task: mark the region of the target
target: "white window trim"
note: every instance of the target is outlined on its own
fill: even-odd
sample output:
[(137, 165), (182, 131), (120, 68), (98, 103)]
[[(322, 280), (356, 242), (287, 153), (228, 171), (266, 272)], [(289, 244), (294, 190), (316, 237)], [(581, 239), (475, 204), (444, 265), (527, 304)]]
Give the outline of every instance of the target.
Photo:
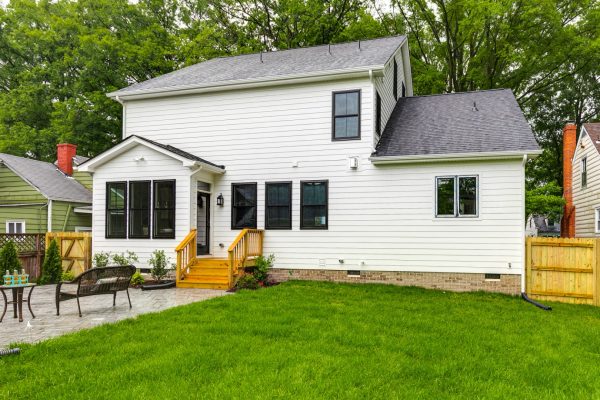
[[(436, 176), (434, 180), (434, 190), (435, 194), (434, 213), (436, 219), (453, 218), (478, 218), (480, 210), (479, 181), (479, 175), (475, 174), (468, 174), (464, 175), (450, 175)], [(460, 198), (459, 187), (459, 178), (476, 178), (476, 213), (473, 215), (464, 215), (460, 214), (459, 205)], [(438, 214), (438, 179), (453, 178), (454, 180), (454, 214), (452, 215)]]
[(596, 206), (594, 214), (595, 214), (594, 225), (594, 231), (596, 234), (600, 234), (600, 230), (598, 224), (598, 223), (600, 216), (600, 206)]
[(9, 233), (9, 224), (14, 223), (18, 223), (22, 224), (22, 232), (20, 233), (26, 233), (26, 222), (23, 220), (6, 220), (5, 227), (5, 232), (8, 233)]

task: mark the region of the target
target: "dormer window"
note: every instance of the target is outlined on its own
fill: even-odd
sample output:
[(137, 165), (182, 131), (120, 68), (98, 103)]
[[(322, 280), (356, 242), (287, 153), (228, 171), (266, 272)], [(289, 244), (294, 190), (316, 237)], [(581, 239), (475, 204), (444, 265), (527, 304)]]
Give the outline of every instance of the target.
[(332, 137), (333, 140), (347, 140), (360, 139), (360, 90), (351, 90), (353, 91), (333, 92), (333, 108)]
[(582, 188), (586, 188), (587, 184), (587, 158), (584, 157), (581, 161), (581, 186)]

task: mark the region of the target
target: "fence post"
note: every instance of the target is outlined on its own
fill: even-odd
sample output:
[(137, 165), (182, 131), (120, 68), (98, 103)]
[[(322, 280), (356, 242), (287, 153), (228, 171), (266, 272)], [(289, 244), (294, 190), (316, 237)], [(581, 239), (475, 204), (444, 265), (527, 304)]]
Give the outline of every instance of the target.
[(600, 244), (599, 246), (600, 239), (594, 239), (594, 253), (592, 266), (593, 270), (593, 278), (594, 282), (593, 284), (594, 288), (593, 301), (596, 306), (600, 306), (600, 271), (598, 263), (600, 262)]
[(526, 268), (525, 272), (526, 276), (526, 284), (525, 291), (528, 296), (531, 294), (531, 284), (532, 276), (531, 278), (532, 271), (532, 267), (531, 263), (532, 257), (532, 243), (533, 237), (526, 237)]

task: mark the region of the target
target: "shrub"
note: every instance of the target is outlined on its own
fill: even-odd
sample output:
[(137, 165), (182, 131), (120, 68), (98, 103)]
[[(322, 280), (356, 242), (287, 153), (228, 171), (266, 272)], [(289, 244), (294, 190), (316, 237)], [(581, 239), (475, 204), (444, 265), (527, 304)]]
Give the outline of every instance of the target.
[(151, 273), (152, 276), (155, 280), (160, 281), (167, 275), (167, 267), (169, 262), (168, 258), (163, 250), (156, 250), (152, 253), (152, 257), (149, 259), (148, 263), (152, 266)]
[(137, 256), (134, 252), (130, 251), (125, 252), (127, 253), (115, 254), (112, 255), (112, 259), (113, 263), (117, 265), (122, 266), (135, 265), (133, 264), (139, 261), (139, 260)]
[(272, 254), (267, 257), (261, 256), (257, 257), (255, 261), (255, 266), (253, 272), (253, 274), (257, 281), (265, 285), (268, 281), (268, 273), (270, 268), (272, 268), (273, 264), (275, 258), (273, 254)]
[(22, 267), (19, 260), (17, 250), (15, 245), (13, 241), (8, 241), (0, 250), (0, 270), (2, 277), (8, 270), (11, 274), (13, 270), (21, 270)]
[(132, 285), (135, 286), (139, 286), (143, 284), (144, 284), (145, 280), (141, 273), (138, 271), (136, 271), (132, 277), (131, 282)]
[(46, 251), (44, 262), (42, 268), (42, 275), (39, 280), (39, 284), (54, 283), (60, 283), (62, 276), (62, 263), (58, 247), (56, 240), (52, 240), (49, 246)]
[(258, 281), (254, 275), (250, 273), (244, 273), (237, 281), (235, 287), (238, 289), (250, 289), (254, 290), (259, 288), (259, 286), (260, 286)]
[(62, 273), (61, 280), (63, 282), (67, 282), (71, 281), (76, 278), (75, 277), (74, 273), (70, 271), (66, 271)]
[(93, 267), (99, 268), (102, 267), (106, 267), (108, 264), (110, 260), (110, 253), (108, 252), (100, 252), (93, 255)]

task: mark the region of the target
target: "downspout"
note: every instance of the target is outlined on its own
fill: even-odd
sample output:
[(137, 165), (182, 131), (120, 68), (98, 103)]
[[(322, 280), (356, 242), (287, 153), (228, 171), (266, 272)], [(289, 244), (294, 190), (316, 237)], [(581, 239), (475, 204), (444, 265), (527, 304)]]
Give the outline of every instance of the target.
[(522, 219), (522, 249), (523, 253), (522, 262), (521, 287), (521, 293), (524, 294), (526, 293), (526, 256), (527, 258), (526, 249), (526, 242), (525, 227), (527, 215), (525, 210), (526, 208), (525, 202), (526, 202), (525, 174), (526, 163), (528, 159), (528, 155), (524, 153), (522, 162), (523, 174), (522, 185), (523, 201), (522, 208), (523, 206)]
[(47, 232), (52, 232), (52, 209), (53, 203), (51, 199), (48, 200), (48, 205), (47, 224)]
[(70, 203), (68, 206), (67, 212), (65, 216), (64, 222), (62, 227), (62, 231), (65, 232), (66, 230), (66, 229), (70, 215), (72, 209), (72, 205)]

